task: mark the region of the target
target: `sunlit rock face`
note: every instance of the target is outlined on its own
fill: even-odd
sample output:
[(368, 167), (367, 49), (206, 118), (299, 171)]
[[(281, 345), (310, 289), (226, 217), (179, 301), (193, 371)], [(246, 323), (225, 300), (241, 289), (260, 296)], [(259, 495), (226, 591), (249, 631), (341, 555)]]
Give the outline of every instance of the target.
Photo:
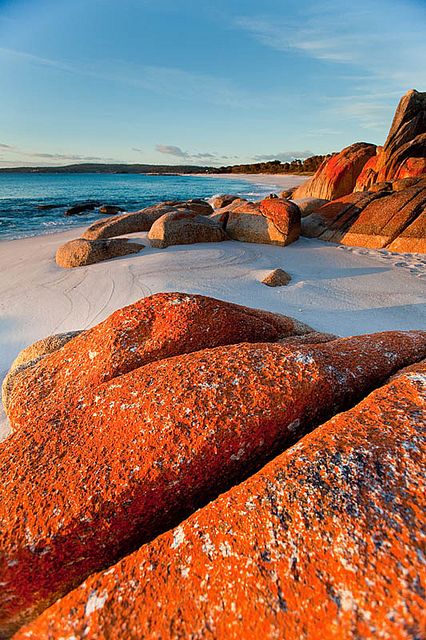
[(371, 158), (362, 171), (356, 183), (355, 190), (360, 191), (368, 189), (371, 185), (385, 181), (391, 181), (411, 177), (417, 177), (426, 173), (426, 92), (421, 93), (415, 90), (410, 90), (402, 97), (397, 109), (386, 141), (383, 147), (377, 147), (377, 155)]
[(179, 525), (101, 573), (95, 574), (16, 635), (16, 639), (33, 638), (57, 639), (62, 638), (213, 638), (224, 640), (244, 638), (324, 639), (412, 639), (424, 636), (424, 606), (421, 578), (424, 567), (420, 550), (424, 495), (422, 427), (426, 417), (425, 396), (426, 362), (400, 373), (349, 411), (337, 415), (285, 451), (256, 474), (218, 498)]
[(351, 145), (324, 161), (314, 176), (295, 190), (291, 199), (316, 198), (331, 200), (347, 195), (353, 191), (357, 180), (362, 170), (368, 161), (375, 156), (376, 150), (376, 145), (360, 142)]

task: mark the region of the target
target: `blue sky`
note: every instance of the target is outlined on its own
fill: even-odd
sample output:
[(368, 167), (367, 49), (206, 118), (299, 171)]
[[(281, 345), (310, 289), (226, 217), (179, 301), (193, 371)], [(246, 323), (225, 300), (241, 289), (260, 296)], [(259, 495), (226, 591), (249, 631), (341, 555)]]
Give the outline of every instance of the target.
[(426, 91), (426, 2), (422, 0), (331, 0), (326, 2), (279, 0), (93, 0), (0, 0), (0, 166), (58, 164), (82, 161), (110, 161), (158, 163), (229, 164), (270, 159), (286, 159), (337, 150), (355, 141), (384, 142), (398, 98), (410, 88)]

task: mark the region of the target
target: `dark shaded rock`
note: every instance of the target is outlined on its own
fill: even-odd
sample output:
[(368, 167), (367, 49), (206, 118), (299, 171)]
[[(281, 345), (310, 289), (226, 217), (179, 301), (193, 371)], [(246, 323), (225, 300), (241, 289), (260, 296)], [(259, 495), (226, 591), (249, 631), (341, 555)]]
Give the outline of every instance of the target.
[(89, 202), (81, 203), (74, 205), (66, 210), (64, 215), (66, 216), (79, 215), (87, 211), (93, 210), (100, 206), (100, 202), (90, 201)]
[(100, 214), (113, 215), (120, 213), (124, 210), (120, 207), (115, 205), (102, 205), (99, 209)]

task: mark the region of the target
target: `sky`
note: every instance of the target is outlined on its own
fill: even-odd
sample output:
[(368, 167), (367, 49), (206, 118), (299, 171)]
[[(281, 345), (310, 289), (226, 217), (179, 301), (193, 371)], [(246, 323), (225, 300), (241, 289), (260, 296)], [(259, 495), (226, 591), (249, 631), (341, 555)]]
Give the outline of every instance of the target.
[(339, 150), (357, 140), (383, 144), (399, 99), (408, 89), (426, 90), (426, 0), (296, 0), (54, 0), (0, 0), (0, 166), (59, 165), (77, 162), (107, 162), (222, 165), (277, 159), (284, 161)]

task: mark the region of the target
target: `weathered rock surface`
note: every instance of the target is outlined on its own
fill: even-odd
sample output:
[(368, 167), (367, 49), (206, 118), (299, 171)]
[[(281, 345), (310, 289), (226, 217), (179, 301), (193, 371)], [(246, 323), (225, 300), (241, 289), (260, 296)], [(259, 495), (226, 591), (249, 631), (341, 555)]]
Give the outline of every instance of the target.
[(220, 195), (215, 197), (211, 199), (211, 204), (214, 210), (215, 209), (219, 209), (223, 207), (227, 206), (236, 200), (240, 198), (239, 197), (235, 195), (223, 194), (225, 195)]
[(112, 205), (104, 205), (99, 208), (99, 212), (102, 214), (109, 215), (114, 215), (119, 213), (123, 211), (123, 210), (120, 206)]
[[(112, 315), (108, 320), (78, 336), (17, 377), (10, 397), (9, 414), (14, 432), (0, 447), (1, 498), (0, 503), (0, 579), (4, 595), (0, 617), (3, 633), (15, 629), (88, 575), (165, 529), (247, 474), (333, 413), (362, 396), (396, 370), (426, 355), (426, 334), (418, 332), (395, 332), (337, 340), (328, 343), (286, 346), (267, 342), (310, 331), (293, 319), (196, 296), (165, 294), (146, 299)], [(228, 346), (217, 346), (232, 342), (245, 342)]]
[(70, 332), (55, 334), (42, 339), (23, 349), (14, 360), (7, 375), (3, 381), (2, 386), (2, 401), (5, 410), (7, 413), (8, 401), (13, 385), (14, 379), (18, 372), (22, 371), (37, 362), (43, 357), (59, 349), (65, 344), (82, 332), (80, 330)]
[(149, 232), (148, 237), (152, 246), (158, 248), (165, 248), (171, 245), (176, 245), (209, 242), (219, 242), (228, 239), (226, 234), (221, 225), (210, 219), (209, 217), (192, 212), (189, 210), (182, 209), (167, 213), (160, 217), (152, 226)]
[(426, 252), (426, 227), (425, 223), (426, 197), (426, 180), (418, 180), (412, 186), (391, 192), (386, 191), (356, 192), (327, 204), (302, 220), (302, 235), (344, 244), (374, 248), (386, 248), (393, 251), (412, 252)]
[(271, 462), (258, 473), (191, 516), (188, 520), (136, 551), (106, 571), (94, 575), (15, 636), (17, 640), (28, 638), (129, 638), (211, 638), (221, 639), (260, 638), (357, 640), (362, 639), (411, 640), (424, 637), (425, 613), (422, 579), (424, 568), (421, 550), (424, 507), (423, 472), (425, 461), (422, 427), (426, 418), (425, 393), (426, 363), (411, 371), (405, 371), (350, 410), (331, 419)]
[(291, 280), (291, 276), (286, 272), (279, 268), (271, 271), (262, 279), (262, 283), (266, 285), (271, 287), (284, 286), (288, 284)]
[(66, 216), (79, 215), (87, 211), (91, 211), (100, 206), (101, 203), (94, 201), (90, 201), (81, 203), (74, 205), (66, 210), (65, 214)]
[(378, 147), (376, 155), (369, 160), (357, 181), (355, 190), (360, 191), (369, 189), (375, 183), (398, 180), (404, 178), (420, 176), (426, 173), (426, 92), (421, 93), (415, 90), (409, 90), (402, 98), (398, 106), (386, 141), (383, 147)]
[(154, 222), (159, 218), (166, 213), (182, 209), (187, 209), (201, 215), (209, 215), (214, 212), (210, 204), (202, 200), (195, 199), (183, 202), (177, 201), (167, 201), (146, 208), (136, 212), (131, 212), (109, 219), (103, 219), (98, 221), (93, 224), (84, 232), (82, 237), (88, 239), (96, 239), (114, 237), (132, 233), (149, 231)]
[(218, 210), (216, 214), (223, 223), (227, 233), (232, 239), (247, 242), (273, 244), (283, 246), (287, 245), (297, 240), (300, 234), (300, 212), (297, 205), (287, 200), (276, 198), (267, 198), (259, 202), (253, 203), (244, 201), (240, 203), (234, 202), (225, 210)]
[(70, 268), (89, 265), (117, 257), (140, 252), (144, 248), (143, 244), (131, 242), (124, 238), (115, 239), (90, 240), (82, 238), (70, 241), (58, 248), (55, 258), (58, 266), (65, 268)]
[(375, 155), (376, 149), (375, 145), (361, 142), (351, 145), (340, 152), (325, 160), (312, 178), (297, 188), (292, 195), (292, 200), (310, 197), (332, 200), (347, 195), (353, 191), (358, 178), (367, 161)]
[(294, 202), (298, 207), (300, 211), (302, 218), (307, 216), (319, 209), (319, 208), (330, 201), (322, 198), (316, 198), (308, 197), (305, 198), (294, 200)]

